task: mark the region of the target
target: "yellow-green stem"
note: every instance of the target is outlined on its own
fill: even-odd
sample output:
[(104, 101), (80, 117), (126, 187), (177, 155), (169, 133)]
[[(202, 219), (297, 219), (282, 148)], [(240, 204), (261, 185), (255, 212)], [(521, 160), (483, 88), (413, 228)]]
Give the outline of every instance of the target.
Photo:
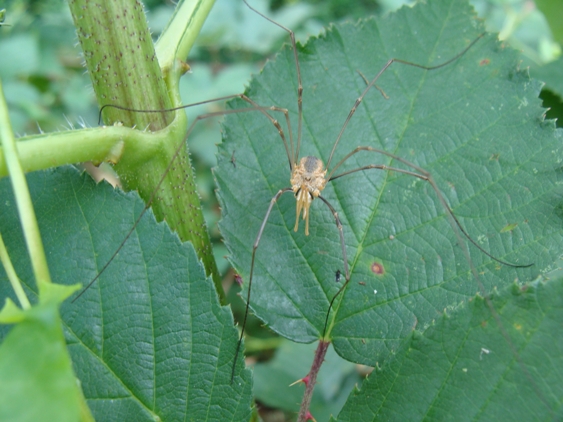
[(2, 142), (5, 162), (9, 172), (27, 247), (29, 254), (36, 282), (41, 282), (50, 283), (51, 281), (38, 225), (26, 180), (25, 175), (18, 156), (17, 149), (10, 122), (7, 105), (4, 96), (1, 81), (0, 83), (0, 138)]

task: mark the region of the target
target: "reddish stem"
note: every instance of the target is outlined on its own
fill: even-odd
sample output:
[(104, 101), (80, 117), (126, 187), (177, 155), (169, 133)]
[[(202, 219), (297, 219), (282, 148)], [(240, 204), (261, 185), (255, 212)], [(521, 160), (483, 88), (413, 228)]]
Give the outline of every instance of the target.
[(305, 422), (312, 419), (309, 410), (309, 408), (313, 393), (314, 387), (315, 386), (318, 373), (323, 362), (330, 342), (326, 342), (321, 340), (318, 345), (311, 368), (307, 376), (309, 382), (306, 383), (306, 387), (299, 413), (298, 420), (300, 422)]

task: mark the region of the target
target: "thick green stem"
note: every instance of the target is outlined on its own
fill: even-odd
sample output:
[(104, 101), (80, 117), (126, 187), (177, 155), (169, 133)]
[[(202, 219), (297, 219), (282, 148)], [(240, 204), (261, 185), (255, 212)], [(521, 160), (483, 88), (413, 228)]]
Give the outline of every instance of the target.
[[(163, 78), (141, 4), (130, 0), (110, 0), (103, 2), (92, 2), (84, 0), (70, 0), (70, 6), (96, 95), (101, 105), (114, 104), (138, 110), (157, 110), (177, 105), (179, 96), (176, 91), (181, 66), (176, 66), (176, 58), (170, 61), (170, 54), (165, 58), (167, 81)], [(108, 107), (104, 112), (104, 121), (108, 124), (119, 122), (126, 126), (156, 131), (166, 128), (167, 137), (158, 136), (158, 143), (152, 155), (140, 154), (141, 147), (127, 145), (116, 168), (125, 189), (136, 190), (146, 202), (152, 199), (151, 205), (157, 219), (166, 221), (182, 240), (192, 242), (208, 273), (212, 275), (218, 292), (223, 303), (224, 296), (207, 229), (204, 220), (184, 136), (187, 130), (187, 121), (184, 111), (161, 113), (140, 113)], [(214, 0), (198, 0), (194, 9), (179, 5), (172, 22), (191, 22), (183, 25), (169, 25), (167, 29), (185, 32), (181, 36), (167, 37), (165, 32), (161, 38), (170, 41), (165, 51), (175, 54), (189, 50), (186, 41), (193, 39), (185, 31), (198, 32)], [(187, 10), (194, 14), (188, 17), (179, 12)], [(169, 45), (173, 40), (178, 46)], [(175, 156), (175, 163), (169, 165)], [(182, 150), (176, 154), (181, 145)]]
[[(171, 104), (162, 75), (144, 13), (143, 5), (139, 1), (123, 0), (111, 0), (100, 2), (81, 0), (70, 0), (69, 4), (75, 24), (77, 33), (98, 102), (102, 105), (109, 104), (117, 104), (135, 109), (155, 109), (170, 108)], [(164, 113), (147, 114), (109, 108), (104, 115), (105, 122), (110, 125), (118, 121), (129, 127), (136, 126), (141, 129), (159, 130), (169, 125), (174, 115)]]
[[(104, 162), (117, 162), (125, 150), (131, 148), (135, 145), (142, 145), (145, 150), (144, 155), (149, 156), (156, 150), (155, 134), (133, 130), (130, 128), (114, 126), (116, 127), (102, 127), (51, 133), (19, 138), (17, 143), (19, 159), (25, 172), (31, 172), (69, 164), (91, 161), (97, 164)], [(8, 176), (8, 169), (4, 162), (4, 151), (0, 148), (0, 177)]]

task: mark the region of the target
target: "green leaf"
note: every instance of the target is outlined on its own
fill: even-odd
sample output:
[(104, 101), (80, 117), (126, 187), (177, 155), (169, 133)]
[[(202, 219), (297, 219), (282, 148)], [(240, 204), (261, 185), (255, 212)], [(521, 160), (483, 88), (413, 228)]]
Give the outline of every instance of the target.
[(18, 322), (10, 331), (0, 346), (0, 421), (31, 421), (50, 420), (63, 421), (93, 420), (87, 411), (79, 385), (73, 372), (70, 358), (65, 343), (58, 309), (61, 302), (77, 288), (44, 283), (41, 289), (46, 298), (39, 304), (25, 311), (17, 311), (15, 305), (8, 299), (0, 314), (0, 319), (4, 322)]
[[(518, 54), (488, 34), (456, 61), (433, 72), (395, 63), (376, 83), (389, 97), (388, 101), (372, 88), (353, 116), (336, 151), (331, 167), (360, 144), (383, 149), (428, 170), (465, 229), (484, 249), (501, 259), (518, 264), (535, 264), (528, 268), (514, 268), (498, 264), (469, 244), (470, 257), (486, 293), (514, 282), (527, 283), (549, 268), (562, 251), (561, 190), (562, 136), (551, 121), (546, 123), (538, 96), (541, 84), (520, 69)], [(342, 222), (352, 280), (330, 314), (328, 334), (339, 356), (373, 366), (382, 363), (416, 329), (426, 328), (448, 308), (454, 308), (471, 299), (481, 290), (438, 198), (429, 183), (401, 173), (372, 170), (351, 174), (328, 184), (322, 195), (335, 207)], [(325, 162), (351, 108), (366, 85), (357, 70), (371, 80), (392, 56), (430, 67), (444, 62), (465, 49), (484, 29), (467, 3), (461, 0), (429, 1), (382, 18), (333, 26), (323, 35), (298, 48), (303, 82), (303, 143), (300, 156), (315, 155)], [(286, 193), (275, 203), (257, 251), (251, 301), (252, 310), (275, 331), (296, 342), (312, 342), (322, 336), (328, 308), (341, 283), (335, 282), (335, 272), (344, 268), (338, 233), (331, 213), (321, 201), (313, 201), (310, 236), (305, 236), (303, 226), (294, 234), (295, 200)], [(221, 228), (235, 267), (248, 285), (252, 247), (271, 199), (280, 189), (290, 186), (287, 158), (280, 138), (272, 124), (257, 111), (228, 116), (216, 174), (223, 213)], [(287, 46), (251, 83), (246, 93), (260, 105), (288, 108), (294, 133), (297, 129), (297, 82), (292, 50)], [(407, 169), (401, 162), (363, 151), (349, 159), (341, 168), (342, 172), (371, 164), (382, 164)], [(536, 356), (523, 365), (535, 365)], [(229, 160), (234, 150), (236, 167)], [(275, 115), (283, 126), (283, 114)], [(236, 101), (234, 108), (248, 106)], [(502, 232), (510, 224), (514, 229)]]
[[(375, 370), (359, 391), (353, 392), (339, 417), (338, 421), (409, 420), (424, 420), (488, 421), (497, 420), (562, 420), (563, 388), (560, 381), (563, 365), (563, 342), (558, 334), (563, 318), (563, 287), (562, 278), (549, 281), (540, 281), (522, 289), (514, 284), (491, 299), (503, 328), (496, 322), (484, 300), (479, 297), (450, 313), (445, 311), (425, 333), (414, 331), (389, 364)], [(506, 343), (506, 335), (511, 338), (511, 344)], [(519, 354), (516, 360), (512, 348)], [(530, 361), (535, 364), (523, 366)], [(521, 377), (528, 381), (520, 382)]]
[[(190, 244), (182, 244), (164, 223), (155, 223), (152, 213), (148, 212), (107, 270), (83, 296), (74, 303), (65, 302), (61, 309), (65, 336), (74, 366), (90, 408), (97, 419), (132, 420), (243, 420), (249, 418), (251, 388), (248, 371), (242, 371), (242, 361), (239, 357), (235, 379), (231, 385), (231, 370), (237, 336), (229, 310), (220, 306), (212, 282), (207, 278)], [(66, 168), (30, 174), (28, 180), (44, 241), (53, 280), (64, 284), (87, 283), (96, 275), (117, 249), (143, 208), (143, 202), (135, 195), (122, 193), (105, 184), (96, 185), (87, 175), (80, 176), (75, 169)], [(30, 297), (36, 297), (36, 289), (32, 280), (8, 181), (4, 179), (0, 184), (0, 195), (4, 204), (0, 212), (0, 229), (19, 275)], [(12, 297), (4, 272), (0, 272), (0, 298)]]

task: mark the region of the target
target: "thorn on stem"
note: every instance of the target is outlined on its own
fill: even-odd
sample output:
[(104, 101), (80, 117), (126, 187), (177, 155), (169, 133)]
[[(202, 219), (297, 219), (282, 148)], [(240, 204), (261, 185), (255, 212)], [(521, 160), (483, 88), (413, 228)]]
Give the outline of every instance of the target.
[(315, 418), (312, 415), (309, 411), (307, 411), (306, 416), (306, 421), (311, 421), (316, 422)]
[(309, 386), (310, 376), (308, 375), (303, 378), (296, 381), (289, 385), (290, 387), (295, 385), (301, 383), (305, 384), (305, 386)]

